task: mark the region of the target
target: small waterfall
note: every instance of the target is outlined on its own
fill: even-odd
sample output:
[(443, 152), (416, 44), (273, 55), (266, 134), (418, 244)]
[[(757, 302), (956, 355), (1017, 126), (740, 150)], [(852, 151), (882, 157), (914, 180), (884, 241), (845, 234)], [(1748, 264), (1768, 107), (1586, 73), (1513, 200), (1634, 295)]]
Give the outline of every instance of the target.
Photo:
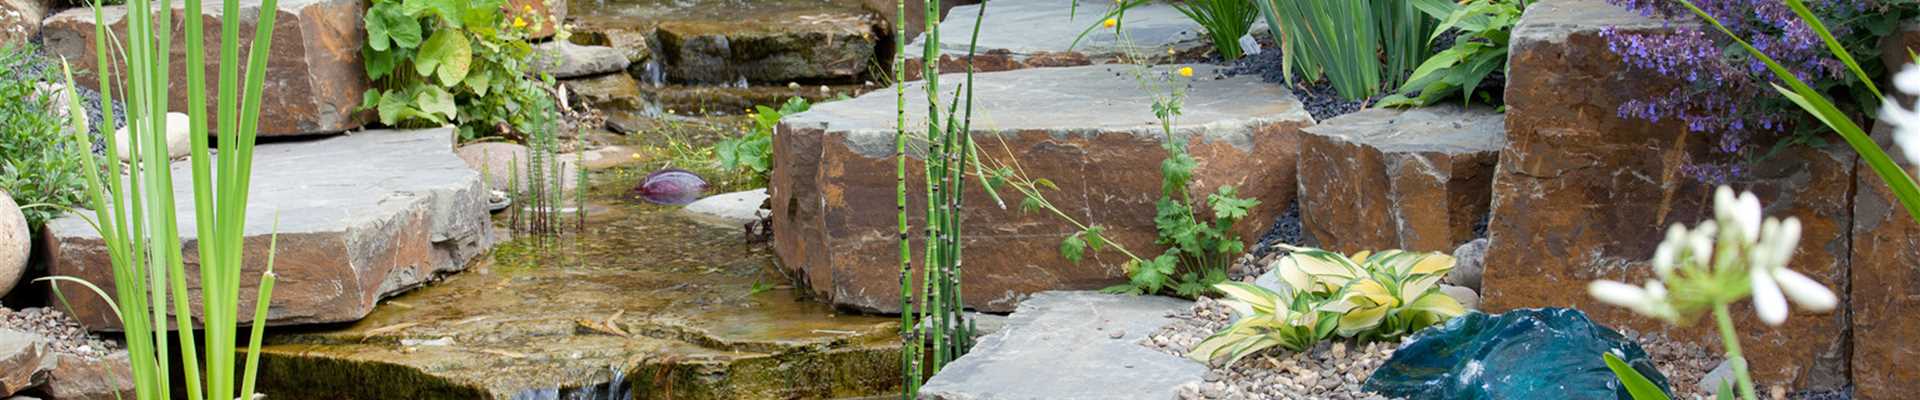
[(665, 71), (658, 60), (649, 59), (642, 66), (642, 74), (641, 78), (648, 84), (655, 88), (659, 88), (665, 85), (666, 81)]
[(593, 385), (588, 387), (563, 389), (557, 388), (529, 389), (516, 394), (510, 398), (514, 400), (627, 400), (631, 398), (632, 390), (629, 384), (625, 379), (624, 369), (618, 366), (608, 368), (612, 378), (606, 383)]

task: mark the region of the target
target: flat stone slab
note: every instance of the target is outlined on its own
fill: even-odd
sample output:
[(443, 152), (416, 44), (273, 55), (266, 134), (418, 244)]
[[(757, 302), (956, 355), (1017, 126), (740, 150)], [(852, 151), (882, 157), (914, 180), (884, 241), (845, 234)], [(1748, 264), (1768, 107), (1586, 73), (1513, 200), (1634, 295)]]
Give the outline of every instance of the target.
[(1195, 361), (1155, 351), (1139, 343), (1172, 320), (1167, 315), (1191, 307), (1191, 302), (1167, 297), (1113, 295), (1094, 292), (1045, 292), (1036, 294), (1021, 304), (1002, 330), (982, 338), (970, 352), (946, 366), (922, 387), (919, 398), (935, 400), (1049, 399), (1170, 399), (1176, 396), (1175, 388), (1183, 383), (1201, 381), (1208, 368)]
[[(363, 95), (371, 86), (361, 59), (361, 48), (366, 41), (363, 19), (366, 0), (289, 0), (280, 1), (261, 105), (260, 136), (285, 136), (335, 133), (361, 127), (372, 120), (373, 112), (358, 111)], [(43, 32), (47, 53), (72, 62), (77, 82), (87, 87), (97, 89), (95, 38), (95, 22), (90, 7), (79, 7), (59, 13), (45, 20)], [(174, 2), (173, 22), (175, 43), (170, 57), (173, 86), (168, 109), (178, 111), (187, 109), (185, 80), (187, 70), (184, 40), (184, 3)], [(219, 26), (224, 18), (221, 7), (215, 4), (206, 6), (201, 19), (208, 41), (205, 68), (209, 91), (208, 115), (213, 115), (216, 104), (211, 99), (218, 73)], [(241, 41), (249, 44), (261, 13), (259, 0), (241, 0)], [(127, 6), (105, 6), (102, 12), (112, 31), (126, 38)], [(246, 60), (245, 45), (239, 59)]]
[[(1161, 185), (1159, 163), (1166, 158), (1165, 136), (1152, 113), (1152, 100), (1122, 66), (1088, 66), (985, 73), (976, 76), (973, 133), (979, 154), (1003, 161), (1016, 160), (1031, 178), (1045, 178), (1060, 185), (1047, 195), (1062, 211), (1083, 222), (1106, 226), (1106, 237), (1138, 254), (1159, 254), (1153, 222)], [(776, 248), (785, 266), (798, 272), (822, 298), (840, 306), (880, 312), (899, 311), (894, 148), (895, 100), (892, 90), (882, 90), (850, 100), (820, 104), (809, 112), (787, 117), (775, 137), (775, 166), (771, 181)], [(1243, 240), (1254, 241), (1294, 198), (1300, 129), (1314, 122), (1288, 90), (1250, 76), (1221, 79), (1195, 78), (1184, 83), (1189, 94), (1175, 129), (1198, 161), (1192, 188), (1202, 198), (1224, 184), (1236, 187), (1240, 196), (1262, 200), (1235, 229)], [(1017, 197), (998, 205), (976, 182), (968, 182), (964, 196), (967, 215), (966, 289), (968, 305), (984, 312), (1010, 312), (1023, 296), (1040, 291), (1097, 289), (1125, 281), (1119, 254), (1096, 254), (1076, 264), (1059, 256), (1059, 240), (1077, 229), (1048, 213), (1021, 213)], [(908, 104), (924, 104), (923, 80), (907, 84)], [(919, 227), (925, 206), (908, 205), (909, 218)], [(922, 188), (921, 175), (909, 173), (909, 188)], [(1212, 67), (1196, 67), (1195, 77), (1212, 76)], [(962, 81), (950, 75), (943, 86)], [(912, 154), (908, 164), (920, 164)]]
[(1505, 138), (1505, 116), (1487, 107), (1466, 108), (1449, 104), (1413, 109), (1370, 109), (1338, 117), (1306, 129), (1300, 162), (1301, 213), (1304, 232), (1315, 245), (1345, 253), (1367, 250), (1397, 249), (1446, 252), (1475, 237), (1475, 224), (1484, 222), (1491, 198), (1492, 174)]
[[(992, 2), (986, 13), (984, 25), (980, 25), (975, 64), (977, 71), (998, 71), (1036, 67), (1059, 67), (1111, 62), (1128, 51), (1113, 29), (1096, 28), (1081, 37), (1082, 30), (1102, 23), (1102, 15), (1113, 5), (1109, 2), (1092, 2), (1073, 0), (1002, 0)], [(1171, 49), (1180, 55), (1211, 46), (1201, 27), (1168, 3), (1151, 2), (1128, 10), (1122, 22), (1133, 43), (1144, 56), (1163, 62)], [(979, 24), (980, 4), (953, 7), (941, 23), (940, 49), (944, 55), (941, 67), (944, 73), (965, 72), (965, 65), (961, 59), (968, 51), (974, 26)], [(919, 51), (928, 39), (926, 34), (918, 34), (908, 47), (911, 71), (917, 71), (920, 62)]]
[(763, 215), (760, 208), (769, 198), (766, 189), (750, 190), (709, 196), (696, 201), (682, 208), (683, 213), (703, 222), (729, 228), (737, 228), (745, 224), (759, 220)]
[[(252, 310), (253, 291), (267, 259), (270, 240), (278, 220), (278, 248), (274, 268), (279, 277), (267, 316), (272, 326), (355, 321), (366, 315), (378, 300), (425, 284), (445, 274), (465, 269), (468, 261), (492, 245), (485, 182), (452, 152), (453, 131), (443, 128), (411, 131), (370, 131), (313, 141), (261, 145), (256, 149), (246, 227), (246, 251), (239, 310)], [(51, 241), (50, 274), (82, 278), (102, 287), (112, 288), (111, 264), (98, 232), (80, 217), (70, 215), (51, 222), (45, 227)], [(183, 242), (189, 290), (197, 290), (199, 273), (189, 164), (183, 161), (173, 165), (180, 234)], [(119, 330), (119, 322), (105, 302), (94, 296), (69, 296), (75, 317), (94, 330)]]
[(392, 298), (359, 322), (324, 328), (271, 333), (262, 351), (261, 386), (269, 398), (295, 400), (456, 399), (631, 399), (746, 400), (866, 398), (900, 393), (898, 317), (837, 314), (827, 305), (800, 299), (804, 292), (760, 286), (785, 282), (768, 267), (772, 257), (764, 247), (743, 242), (737, 231), (690, 223), (671, 209), (609, 198), (605, 210), (588, 216), (592, 237), (545, 254), (525, 240), (502, 244), (486, 262), (435, 285)]

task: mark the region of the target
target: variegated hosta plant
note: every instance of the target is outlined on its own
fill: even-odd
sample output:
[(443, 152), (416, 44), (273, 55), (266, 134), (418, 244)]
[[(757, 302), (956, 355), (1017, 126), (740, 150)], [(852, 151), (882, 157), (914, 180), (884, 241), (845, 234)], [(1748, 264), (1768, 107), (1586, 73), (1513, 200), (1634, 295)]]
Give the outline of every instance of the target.
[(1223, 330), (1206, 339), (1189, 352), (1188, 357), (1204, 361), (1230, 356), (1229, 365), (1247, 355), (1254, 354), (1275, 346), (1294, 351), (1301, 351), (1331, 336), (1337, 327), (1339, 314), (1323, 310), (1328, 304), (1331, 298), (1311, 296), (1295, 296), (1296, 292), (1280, 293), (1259, 286), (1237, 282), (1224, 282), (1214, 287), (1229, 297), (1221, 300), (1243, 317)]
[(1335, 299), (1322, 310), (1341, 313), (1338, 331), (1340, 336), (1372, 340), (1395, 338), (1463, 314), (1466, 309), (1454, 299), (1440, 291), (1438, 283), (1456, 264), (1452, 257), (1438, 253), (1391, 250), (1380, 252), (1361, 252), (1348, 256), (1320, 249), (1281, 245), (1292, 253), (1280, 262), (1277, 273), (1289, 288)]
[(1300, 351), (1334, 335), (1369, 340), (1391, 340), (1465, 313), (1465, 307), (1439, 290), (1439, 280), (1453, 268), (1455, 260), (1447, 254), (1399, 251), (1361, 252), (1349, 256), (1314, 248), (1280, 245), (1292, 253), (1275, 266), (1284, 286), (1278, 291), (1233, 281), (1215, 286), (1228, 297), (1222, 300), (1243, 318), (1200, 343), (1188, 356), (1198, 359), (1213, 359), (1229, 355), (1233, 361), (1275, 346)]

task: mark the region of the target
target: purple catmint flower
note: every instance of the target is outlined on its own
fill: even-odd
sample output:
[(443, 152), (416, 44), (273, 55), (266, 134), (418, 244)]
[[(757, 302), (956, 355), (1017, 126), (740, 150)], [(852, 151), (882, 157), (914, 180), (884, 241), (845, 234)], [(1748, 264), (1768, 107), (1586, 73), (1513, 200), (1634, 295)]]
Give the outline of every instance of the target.
[[(1765, 64), (1741, 51), (1726, 51), (1730, 42), (1718, 30), (1683, 27), (1664, 32), (1623, 32), (1608, 28), (1599, 35), (1628, 68), (1687, 83), (1678, 89), (1647, 98), (1630, 99), (1616, 110), (1621, 117), (1652, 121), (1677, 120), (1691, 133), (1713, 135), (1713, 159), (1738, 160), (1758, 147), (1755, 138), (1786, 133), (1805, 117), (1777, 111), (1792, 108), (1771, 89), (1777, 80)], [(1693, 4), (1725, 25), (1733, 33), (1776, 60), (1798, 79), (1819, 85), (1845, 84), (1851, 77), (1844, 65), (1832, 57), (1821, 38), (1790, 8), (1778, 0), (1693, 0)], [(1831, 23), (1885, 11), (1885, 6), (1874, 0), (1808, 0), (1808, 5), (1837, 37), (1846, 38), (1856, 33), (1846, 24)], [(1612, 4), (1649, 16), (1692, 20), (1692, 14), (1673, 0), (1607, 0)], [(1707, 183), (1720, 183), (1740, 177), (1746, 170), (1741, 166), (1696, 165), (1685, 169), (1688, 175)]]

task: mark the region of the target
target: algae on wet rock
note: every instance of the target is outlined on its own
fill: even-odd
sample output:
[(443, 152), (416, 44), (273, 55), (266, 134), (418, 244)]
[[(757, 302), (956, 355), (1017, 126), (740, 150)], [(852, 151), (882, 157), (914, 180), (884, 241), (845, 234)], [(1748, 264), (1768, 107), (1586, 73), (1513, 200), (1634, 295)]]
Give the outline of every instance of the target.
[(1445, 324), (1419, 332), (1397, 350), (1368, 380), (1364, 390), (1389, 396), (1418, 399), (1487, 400), (1496, 399), (1633, 400), (1603, 359), (1602, 353), (1614, 353), (1666, 391), (1669, 385), (1642, 348), (1616, 331), (1592, 322), (1581, 310), (1563, 308), (1517, 309), (1496, 315), (1474, 312), (1454, 319)]

